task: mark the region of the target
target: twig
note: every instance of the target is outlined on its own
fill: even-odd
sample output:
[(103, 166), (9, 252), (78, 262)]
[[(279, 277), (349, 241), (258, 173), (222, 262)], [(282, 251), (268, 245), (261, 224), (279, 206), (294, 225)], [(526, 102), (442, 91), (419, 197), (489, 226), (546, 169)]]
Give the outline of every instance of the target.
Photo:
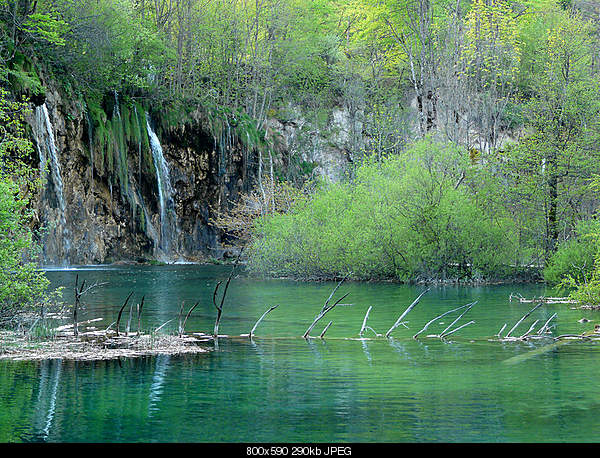
[(507, 334), (505, 337), (508, 338), (517, 327), (522, 322), (528, 317), (538, 308), (542, 305), (543, 305), (543, 302), (541, 302), (537, 305), (521, 318), (513, 327)]
[(430, 290), (430, 288), (428, 288), (420, 294), (413, 302), (402, 314), (397, 320), (393, 326), (389, 329), (385, 335), (386, 338), (400, 325), (402, 320), (419, 302), (422, 296)]
[(322, 338), (323, 338), (325, 334), (333, 322), (334, 321), (330, 321), (327, 326), (326, 326), (322, 332), (319, 337)]
[(451, 334), (446, 332), (463, 317), (477, 302), (477, 301), (474, 302), (467, 305), (469, 305), (465, 311), (461, 314), (445, 329), (440, 333), (440, 337), (442, 338), (446, 335), (447, 335)]
[(254, 326), (251, 330), (249, 336), (251, 339), (253, 336), (255, 331), (259, 324), (263, 319), (266, 315), (278, 307), (280, 305), (276, 305), (271, 307), (266, 311), (263, 314), (257, 321)]
[(444, 316), (467, 307), (472, 304), (467, 304), (462, 306), (448, 311), (438, 316), (431, 320), (416, 334), (412, 337), (415, 339), (422, 333), (433, 323)]
[(367, 311), (364, 318), (359, 335), (361, 337), (363, 336), (364, 332), (366, 329), (366, 325), (369, 315), (370, 312), (372, 308), (372, 306), (370, 306)]
[(134, 292), (132, 291), (127, 297), (118, 314), (118, 317), (116, 323), (116, 335), (119, 336), (119, 325), (122, 313), (128, 302), (130, 298), (133, 294)]

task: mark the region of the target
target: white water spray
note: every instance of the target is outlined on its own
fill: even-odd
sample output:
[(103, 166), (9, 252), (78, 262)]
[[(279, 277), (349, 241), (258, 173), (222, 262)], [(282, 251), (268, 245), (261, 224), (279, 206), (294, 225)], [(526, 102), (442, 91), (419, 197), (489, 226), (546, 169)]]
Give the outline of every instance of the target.
[(157, 188), (159, 200), (160, 232), (160, 250), (167, 256), (171, 256), (173, 248), (172, 245), (173, 237), (177, 232), (177, 223), (174, 209), (173, 192), (170, 182), (169, 170), (168, 165), (164, 157), (161, 145), (156, 133), (152, 129), (149, 116), (146, 112), (146, 123), (153, 160), (156, 171), (157, 183)]

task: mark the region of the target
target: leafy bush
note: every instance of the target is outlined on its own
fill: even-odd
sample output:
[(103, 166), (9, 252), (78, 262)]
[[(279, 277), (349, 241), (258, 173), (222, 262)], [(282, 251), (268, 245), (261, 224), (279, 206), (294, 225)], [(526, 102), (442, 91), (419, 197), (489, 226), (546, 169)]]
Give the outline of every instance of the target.
[(415, 144), (402, 154), (382, 161), (368, 160), (358, 167), (353, 183), (323, 184), (310, 199), (298, 205), (286, 214), (267, 216), (257, 224), (250, 252), (250, 269), (261, 274), (307, 278), (332, 278), (351, 271), (356, 279), (437, 280), (502, 276), (514, 254), (514, 229), (510, 220), (501, 213), (492, 213), (486, 204), (483, 191), (479, 197), (474, 191), (468, 177), (474, 176), (466, 153), (452, 146), (426, 140)]
[(31, 310), (48, 298), (47, 290), (49, 282), (35, 263), (38, 248), (33, 240), (32, 233), (28, 225), (31, 214), (29, 207), (29, 197), (35, 189), (37, 172), (26, 167), (23, 159), (32, 154), (32, 145), (24, 136), (23, 121), (26, 111), (26, 104), (9, 101), (5, 90), (0, 89), (0, 301), (0, 324), (10, 322), (22, 312)]
[(543, 272), (544, 279), (547, 283), (555, 285), (561, 283), (566, 277), (570, 277), (577, 282), (583, 283), (587, 281), (591, 276), (594, 266), (594, 261), (596, 253), (596, 246), (591, 236), (596, 232), (600, 232), (600, 222), (595, 220), (581, 221), (576, 228), (576, 237), (563, 242), (559, 246), (557, 250), (548, 261)]

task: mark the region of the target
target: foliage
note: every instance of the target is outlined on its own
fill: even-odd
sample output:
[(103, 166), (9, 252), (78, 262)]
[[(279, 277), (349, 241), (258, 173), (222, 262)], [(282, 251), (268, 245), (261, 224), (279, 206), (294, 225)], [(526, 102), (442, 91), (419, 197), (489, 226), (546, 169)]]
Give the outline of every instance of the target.
[(569, 278), (578, 283), (585, 283), (591, 278), (597, 249), (594, 239), (594, 234), (600, 232), (600, 223), (596, 220), (583, 221), (578, 224), (575, 237), (564, 241), (559, 245), (557, 250), (550, 258), (543, 271), (544, 279), (549, 284), (556, 285), (562, 282), (565, 278)]
[(49, 298), (47, 291), (49, 283), (43, 273), (39, 271), (35, 262), (38, 249), (33, 239), (28, 223), (32, 215), (29, 205), (29, 201), (37, 185), (36, 173), (27, 166), (25, 161), (33, 152), (32, 144), (26, 139), (24, 132), (24, 118), (27, 108), (26, 104), (9, 100), (7, 92), (0, 88), (0, 164), (0, 323), (9, 322), (22, 312), (30, 310)]
[(463, 174), (470, 174), (470, 166), (466, 153), (452, 146), (426, 140), (410, 146), (403, 154), (380, 161), (369, 159), (357, 168), (354, 183), (323, 184), (311, 198), (285, 214), (267, 216), (259, 221), (251, 250), (251, 270), (262, 274), (289, 275), (306, 278), (332, 278), (349, 271), (357, 278), (369, 278), (411, 280), (438, 280), (502, 276), (514, 252), (511, 222), (502, 214), (492, 215), (463, 181)]

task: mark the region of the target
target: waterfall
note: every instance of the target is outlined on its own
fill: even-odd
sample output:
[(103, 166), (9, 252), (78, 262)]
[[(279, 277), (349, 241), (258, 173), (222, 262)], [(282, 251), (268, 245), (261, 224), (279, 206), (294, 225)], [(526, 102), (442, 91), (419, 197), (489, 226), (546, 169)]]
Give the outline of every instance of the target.
[[(52, 191), (56, 197), (56, 201), (58, 213), (56, 220), (57, 224), (57, 230), (61, 231), (60, 236), (56, 236), (57, 242), (62, 241), (62, 259), (66, 261), (70, 247), (66, 222), (66, 205), (64, 195), (64, 190), (60, 163), (52, 125), (46, 103), (36, 108), (33, 129), (40, 161), (40, 169), (42, 181), (46, 181), (46, 191)], [(60, 250), (56, 253), (60, 255)], [(46, 167), (48, 164), (48, 171)]]
[(93, 138), (93, 129), (92, 120), (88, 109), (85, 110), (88, 134), (88, 142), (89, 148), (91, 169), (90, 174), (90, 189), (93, 194), (94, 172), (94, 161)]
[(177, 235), (177, 222), (174, 207), (173, 194), (173, 190), (170, 183), (169, 168), (164, 156), (160, 142), (156, 134), (152, 129), (149, 116), (146, 112), (146, 122), (149, 139), (150, 147), (156, 172), (160, 222), (160, 243), (159, 247), (163, 254), (169, 257), (172, 253), (172, 248), (173, 235)]

